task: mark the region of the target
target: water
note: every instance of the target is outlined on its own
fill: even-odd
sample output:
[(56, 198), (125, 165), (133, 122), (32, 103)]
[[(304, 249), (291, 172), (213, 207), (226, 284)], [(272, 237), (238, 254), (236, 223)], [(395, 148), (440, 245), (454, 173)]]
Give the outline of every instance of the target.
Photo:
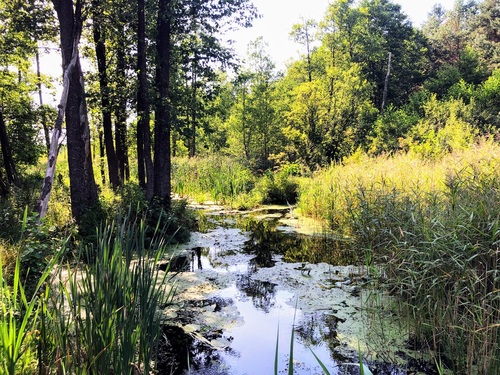
[[(350, 254), (342, 243), (321, 232), (317, 235), (300, 235), (279, 219), (286, 216), (286, 210), (277, 214), (274, 209), (268, 217), (259, 211), (259, 218), (251, 215), (241, 216), (211, 215), (205, 222), (209, 224), (203, 233), (193, 233), (193, 239), (182, 248), (192, 255), (189, 270), (179, 275), (179, 308), (173, 312), (175, 326), (166, 328), (164, 332), (169, 341), (161, 349), (161, 356), (158, 365), (162, 373), (201, 375), (273, 375), (276, 352), (279, 373), (287, 373), (292, 335), (294, 333), (292, 361), (295, 375), (323, 374), (314, 354), (321, 360), (331, 374), (359, 374), (359, 368), (345, 363), (358, 362), (357, 353), (362, 328), (361, 301), (357, 288), (364, 276), (361, 267), (347, 267), (358, 259), (356, 254)], [(404, 373), (388, 369), (383, 373), (392, 374)]]

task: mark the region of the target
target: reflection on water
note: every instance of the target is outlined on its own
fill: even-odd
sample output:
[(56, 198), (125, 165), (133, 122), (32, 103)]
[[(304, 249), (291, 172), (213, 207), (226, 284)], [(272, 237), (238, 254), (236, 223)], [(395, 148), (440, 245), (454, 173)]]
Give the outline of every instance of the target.
[(276, 300), (275, 293), (276, 295), (276, 284), (269, 282), (265, 282), (257, 280), (253, 280), (247, 275), (238, 275), (237, 279), (236, 286), (240, 291), (244, 292), (246, 296), (250, 297), (252, 301), (254, 307), (265, 312), (265, 313), (269, 313), (270, 309), (275, 306)]
[(245, 245), (243, 252), (251, 254), (256, 254), (255, 263), (257, 267), (273, 267), (272, 255), (282, 255), (285, 262), (301, 262), (318, 263), (323, 262), (335, 265), (344, 265), (357, 264), (359, 261), (359, 254), (353, 252), (348, 245), (345, 239), (334, 238), (330, 233), (325, 232), (319, 235), (304, 235), (296, 233), (287, 232), (279, 230), (279, 218), (272, 217), (265, 220), (259, 220), (249, 216), (240, 218), (236, 221), (237, 226), (250, 233), (250, 238)]
[[(289, 359), (291, 332), (295, 330), (294, 353), (294, 374), (302, 375), (323, 373), (310, 349), (324, 362), (331, 374), (357, 373), (345, 370), (340, 364), (350, 360), (339, 355), (336, 349), (340, 344), (336, 333), (339, 320), (332, 311), (305, 315), (293, 308), (294, 293), (280, 289), (270, 281), (255, 280), (251, 277), (258, 269), (275, 267), (277, 255), (287, 262), (317, 263), (324, 262), (334, 265), (357, 264), (358, 256), (350, 251), (345, 242), (337, 240), (326, 232), (320, 235), (302, 235), (286, 229), (279, 221), (281, 212), (264, 217), (262, 210), (258, 218), (248, 215), (202, 215), (203, 232), (208, 233), (216, 227), (236, 227), (248, 234), (248, 240), (239, 248), (222, 246), (223, 241), (216, 237), (211, 247), (198, 246), (191, 248), (191, 272), (215, 271), (221, 274), (229, 272), (235, 276), (235, 283), (218, 292), (217, 297), (202, 301), (184, 301), (186, 314), (189, 314), (189, 303), (215, 307), (213, 311), (217, 311), (217, 306), (234, 306), (244, 324), (232, 326), (224, 330), (207, 327), (202, 328), (203, 340), (197, 340), (176, 327), (165, 328), (164, 354), (158, 361), (160, 373), (171, 373), (175, 375), (264, 375), (273, 374), (277, 338), (279, 342), (278, 354), (280, 371), (286, 373)], [(219, 339), (230, 342), (230, 346), (223, 350), (216, 350), (206, 342)], [(230, 257), (238, 253), (248, 254), (235, 264), (226, 265), (223, 257)], [(187, 315), (179, 320), (186, 325), (191, 321)], [(230, 237), (234, 236), (231, 229), (224, 234)]]

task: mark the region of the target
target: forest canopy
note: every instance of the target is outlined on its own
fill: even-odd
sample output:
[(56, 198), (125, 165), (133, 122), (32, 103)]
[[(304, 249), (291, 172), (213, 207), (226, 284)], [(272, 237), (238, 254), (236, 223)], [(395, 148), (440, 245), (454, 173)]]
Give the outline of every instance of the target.
[[(133, 2), (91, 0), (59, 1), (1, 1), (0, 6), (0, 62), (0, 136), (2, 156), (0, 164), (0, 194), (8, 198), (11, 187), (19, 185), (40, 160), (56, 160), (61, 143), (67, 151), (72, 215), (77, 220), (99, 203), (98, 186), (109, 184), (115, 191), (129, 181), (137, 181), (148, 201), (157, 201), (167, 209), (170, 205), (172, 157), (183, 156), (229, 155), (244, 161), (256, 174), (297, 164), (304, 173), (313, 172), (361, 151), (370, 155), (414, 153), (429, 159), (469, 147), (481, 137), (494, 138), (498, 132), (500, 104), (500, 11), (496, 0), (458, 0), (450, 11), (436, 5), (421, 28), (415, 27), (397, 4), (389, 0), (335, 0), (328, 5), (321, 20), (301, 19), (290, 31), (290, 36), (303, 51), (299, 59), (290, 62), (285, 71), (278, 71), (262, 37), (250, 43), (247, 59), (240, 61), (228, 41), (234, 28), (249, 27), (259, 13), (249, 0), (200, 1), (140, 0)], [(46, 46), (58, 46), (68, 89), (65, 104), (53, 109), (45, 89), (60, 86), (58, 79), (40, 74), (40, 56), (48, 53)], [(55, 171), (46, 174), (42, 197), (49, 198)], [(51, 154), (51, 137), (59, 125), (63, 129)], [(81, 58), (87, 67), (83, 72)]]

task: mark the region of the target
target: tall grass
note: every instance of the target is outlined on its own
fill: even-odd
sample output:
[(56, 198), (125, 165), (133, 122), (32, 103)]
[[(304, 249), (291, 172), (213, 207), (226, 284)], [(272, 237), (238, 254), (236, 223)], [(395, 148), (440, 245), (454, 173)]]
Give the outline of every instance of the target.
[(56, 313), (47, 317), (47, 323), (57, 335), (51, 340), (57, 345), (51, 349), (58, 353), (56, 366), (63, 367), (71, 373), (92, 374), (130, 374), (150, 372), (160, 336), (161, 318), (161, 310), (171, 299), (173, 289), (167, 288), (168, 276), (157, 271), (157, 263), (165, 254), (165, 239), (157, 232), (151, 243), (146, 241), (146, 229), (141, 222), (130, 223), (125, 219), (119, 224), (110, 224), (98, 231), (96, 246), (88, 246), (82, 255), (91, 262), (68, 272), (69, 276), (66, 280), (60, 273), (58, 285), (59, 294), (52, 300)]
[(31, 298), (25, 295), (19, 259), (12, 276), (8, 279), (0, 266), (0, 295), (1, 299), (0, 320), (0, 373), (10, 374), (19, 373), (27, 374), (34, 373), (37, 366), (39, 374), (129, 374), (148, 373), (153, 372), (158, 343), (161, 337), (162, 310), (171, 300), (174, 291), (169, 274), (158, 271), (158, 263), (166, 254), (168, 237), (159, 225), (152, 231), (139, 220), (130, 222), (127, 217), (97, 229), (97, 242), (83, 249), (81, 259), (86, 261), (77, 265), (54, 267), (58, 257), (54, 258), (40, 279)]
[(243, 164), (232, 158), (220, 156), (211, 156), (206, 158), (175, 158), (173, 165), (173, 174), (172, 186), (173, 192), (182, 196), (188, 196), (202, 202), (208, 200), (222, 204), (226, 204), (230, 205), (238, 196), (248, 194), (254, 185), (254, 178), (250, 169)]
[(188, 197), (201, 202), (210, 201), (239, 209), (250, 209), (262, 204), (295, 204), (298, 190), (297, 176), (300, 172), (300, 167), (295, 164), (288, 164), (280, 166), (279, 170), (258, 171), (255, 173), (242, 161), (234, 158), (222, 156), (210, 156), (203, 158), (175, 158), (173, 165), (173, 191), (183, 197)]
[(381, 266), (387, 276), (386, 285), (391, 292), (399, 297), (400, 306), (413, 321), (413, 340), (443, 354), (443, 363), (456, 373), (493, 373), (500, 370), (500, 340), (499, 336), (500, 306), (500, 274), (499, 270), (500, 238), (500, 146), (493, 144), (482, 144), (474, 149), (451, 155), (438, 161), (430, 162), (407, 155), (390, 158), (371, 159), (361, 156), (347, 161), (344, 166), (333, 166), (302, 185), (299, 206), (302, 213), (321, 220), (346, 237), (350, 237), (354, 251), (364, 252), (367, 258)]

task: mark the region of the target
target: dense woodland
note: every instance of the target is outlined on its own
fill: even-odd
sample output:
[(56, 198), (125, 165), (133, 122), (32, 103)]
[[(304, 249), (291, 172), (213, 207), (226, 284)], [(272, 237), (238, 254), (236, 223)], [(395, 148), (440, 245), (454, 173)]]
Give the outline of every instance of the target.
[[(2, 27), (1, 48), (1, 113), (2, 155), (1, 194), (6, 198), (11, 187), (21, 184), (28, 171), (50, 150), (51, 134), (59, 135), (49, 159), (56, 160), (59, 142), (67, 145), (72, 213), (77, 220), (99, 201), (97, 186), (101, 182), (117, 189), (129, 181), (137, 181), (150, 201), (155, 198), (168, 208), (171, 188), (171, 156), (201, 156), (212, 153), (231, 155), (245, 160), (254, 171), (264, 171), (295, 163), (307, 171), (315, 171), (361, 150), (373, 155), (413, 151), (431, 158), (469, 145), (480, 135), (495, 136), (498, 128), (500, 64), (499, 8), (495, 1), (457, 1), (454, 8), (446, 11), (437, 4), (421, 29), (413, 26), (397, 4), (387, 1), (333, 1), (321, 20), (298, 20), (290, 35), (302, 48), (302, 58), (291, 62), (285, 72), (277, 71), (261, 38), (251, 43), (246, 61), (238, 61), (230, 43), (232, 28), (249, 27), (258, 12), (249, 1), (166, 1), (120, 3), (99, 1), (70, 3), (59, 1), (4, 2), (1, 8)], [(60, 44), (66, 87), (58, 110), (46, 105), (49, 101), (41, 88), (58, 86), (61, 82), (39, 74), (39, 57), (48, 52), (43, 48)], [(53, 176), (48, 174), (41, 199), (47, 198)], [(80, 59), (91, 65), (90, 71), (83, 74)], [(55, 132), (64, 122), (65, 126), (62, 133)]]
[[(299, 19), (289, 34), (303, 53), (283, 71), (277, 70), (262, 37), (250, 43), (247, 57), (239, 59), (231, 45), (232, 30), (250, 26), (259, 13), (249, 0), (141, 0), (133, 1), (72, 0), (0, 0), (0, 264), (7, 264), (1, 290), (9, 289), (11, 275), (23, 272), (13, 266), (19, 255), (22, 269), (37, 277), (56, 250), (63, 247), (74, 256), (79, 245), (93, 242), (99, 223), (113, 220), (127, 210), (154, 213), (154, 221), (164, 214), (177, 226), (191, 226), (185, 202), (172, 199), (173, 193), (190, 198), (203, 197), (245, 209), (263, 203), (298, 203), (300, 214), (320, 221), (352, 245), (358, 260), (370, 266), (383, 262), (389, 290), (401, 299), (400, 309), (419, 322), (410, 335), (418, 344), (444, 354), (435, 359), (437, 367), (451, 369), (456, 373), (494, 373), (498, 372), (500, 300), (499, 292), (500, 184), (498, 136), (500, 125), (500, 6), (497, 0), (457, 0), (452, 10), (436, 5), (421, 28), (412, 24), (398, 5), (388, 0), (332, 0), (321, 20)], [(44, 55), (57, 55), (62, 67), (52, 67), (53, 77), (41, 74)], [(0, 353), (1, 373), (15, 373), (20, 363), (5, 361), (10, 355)], [(151, 232), (141, 233), (134, 225), (119, 242), (127, 245), (135, 235), (155, 239)], [(39, 368), (59, 365), (38, 357)], [(103, 241), (114, 236), (113, 228), (100, 234)], [(69, 368), (87, 369), (67, 357)], [(25, 301), (24, 309), (38, 302)], [(95, 256), (84, 252), (87, 262)], [(61, 234), (73, 238), (64, 243)]]

